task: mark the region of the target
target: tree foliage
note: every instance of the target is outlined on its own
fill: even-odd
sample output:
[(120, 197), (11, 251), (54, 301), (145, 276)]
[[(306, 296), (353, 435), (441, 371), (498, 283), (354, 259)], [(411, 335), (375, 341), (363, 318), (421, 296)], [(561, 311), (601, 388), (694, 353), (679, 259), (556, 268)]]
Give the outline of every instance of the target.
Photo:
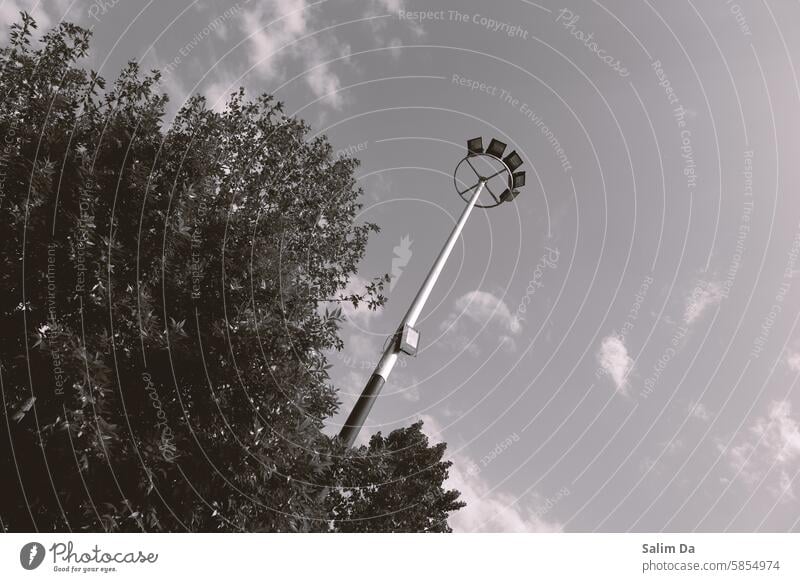
[(451, 463), (442, 460), (447, 446), (442, 442), (431, 447), (422, 430), (422, 421), (407, 428), (394, 431), (387, 436), (378, 433), (371, 438), (369, 445), (356, 452), (341, 469), (337, 477), (338, 488), (330, 495), (336, 530), (351, 532), (387, 531), (400, 532), (450, 532), (447, 520), (449, 513), (462, 507), (463, 503), (458, 501), (459, 492), (431, 486), (431, 482), (441, 484), (447, 477), (447, 470)]
[(429, 446), (418, 425), (373, 438), (369, 447), (348, 451), (320, 430), (339, 404), (328, 374), (326, 351), (340, 349), (341, 310), (319, 308), (330, 297), (380, 307), (384, 278), (374, 279), (363, 295), (341, 295), (361, 258), (374, 224), (356, 222), (361, 193), (354, 179), (355, 160), (334, 157), (325, 136), (310, 138), (308, 126), (283, 114), (282, 105), (266, 94), (250, 102), (241, 90), (231, 96), (224, 111), (210, 110), (201, 96), (188, 100), (168, 126), (164, 121), (167, 98), (160, 90), (158, 73), (144, 74), (131, 62), (112, 85), (76, 64), (89, 50), (89, 32), (64, 23), (33, 42), (34, 21), (26, 14), (12, 29), (8, 46), (0, 49), (0, 261), (0, 371), (5, 419), (0, 455), (4, 494), (0, 498), (0, 526), (8, 530), (189, 531), (447, 531), (447, 513), (458, 508), (458, 493), (442, 489), (447, 470), (443, 445)]

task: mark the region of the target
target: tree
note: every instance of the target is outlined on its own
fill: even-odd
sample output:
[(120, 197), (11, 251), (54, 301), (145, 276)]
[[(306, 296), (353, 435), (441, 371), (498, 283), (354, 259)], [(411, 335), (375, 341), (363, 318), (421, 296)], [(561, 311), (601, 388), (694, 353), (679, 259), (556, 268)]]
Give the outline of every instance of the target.
[(442, 460), (446, 447), (445, 443), (429, 446), (427, 438), (422, 431), (422, 421), (407, 428), (396, 430), (385, 437), (379, 432), (371, 438), (369, 446), (361, 449), (340, 470), (337, 481), (338, 487), (331, 493), (329, 501), (337, 530), (351, 532), (387, 531), (400, 532), (451, 532), (447, 522), (448, 514), (465, 506), (458, 499), (460, 493), (454, 490), (444, 491), (441, 486), (451, 462)]
[[(417, 425), (350, 452), (322, 432), (324, 421), (338, 410), (337, 394), (329, 379), (326, 351), (340, 349), (341, 310), (321, 307), (329, 298), (379, 308), (386, 276), (374, 279), (362, 294), (342, 295), (377, 225), (356, 223), (361, 193), (354, 179), (355, 159), (334, 157), (325, 136), (309, 139), (307, 124), (283, 114), (282, 105), (266, 94), (248, 102), (242, 90), (232, 95), (222, 113), (208, 109), (202, 96), (190, 99), (167, 127), (164, 122), (166, 95), (159, 92), (159, 73), (145, 75), (131, 62), (107, 91), (102, 78), (75, 65), (89, 51), (89, 31), (62, 23), (33, 46), (34, 19), (26, 14), (12, 27), (9, 46), (0, 49), (0, 214), (4, 223), (0, 235), (0, 376), (5, 414), (0, 470), (12, 490), (0, 497), (0, 526), (7, 530), (174, 531), (317, 531), (392, 528), (443, 531), (458, 494), (442, 490), (448, 464), (442, 460), (443, 446), (429, 447)], [(379, 519), (352, 526), (332, 512), (343, 494), (367, 485), (383, 492), (349, 504), (346, 514), (358, 519), (412, 505), (419, 509), (398, 521)], [(426, 482), (419, 491), (401, 487), (395, 478), (408, 475)]]

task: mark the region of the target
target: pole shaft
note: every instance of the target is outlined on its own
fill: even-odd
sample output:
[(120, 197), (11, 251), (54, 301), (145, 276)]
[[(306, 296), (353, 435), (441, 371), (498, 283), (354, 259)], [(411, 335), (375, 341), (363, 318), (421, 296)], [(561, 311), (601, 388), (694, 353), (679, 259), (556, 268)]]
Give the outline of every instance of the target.
[[(339, 437), (346, 447), (350, 447), (357, 437), (375, 401), (399, 357), (398, 343), (396, 336), (388, 345), (363, 391), (347, 419), (340, 432)], [(460, 234), (484, 187), (485, 182), (481, 180), (475, 192), (449, 236), (400, 325), (398, 330), (402, 330), (405, 325), (414, 326)]]
[(414, 326), (455, 244), (463, 229), (465, 224), (479, 197), (484, 187), (485, 181), (481, 180), (474, 194), (452, 231), (444, 247), (434, 263), (417, 295), (411, 305), (402, 323)]
[(374, 372), (370, 379), (352, 410), (345, 424), (342, 428), (339, 437), (344, 442), (347, 447), (352, 446), (364, 423), (379, 393), (385, 382), (385, 378)]

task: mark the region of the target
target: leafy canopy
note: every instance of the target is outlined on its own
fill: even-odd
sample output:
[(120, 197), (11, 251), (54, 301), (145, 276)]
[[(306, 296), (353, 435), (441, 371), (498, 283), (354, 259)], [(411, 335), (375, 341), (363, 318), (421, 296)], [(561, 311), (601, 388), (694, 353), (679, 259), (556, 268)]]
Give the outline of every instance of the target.
[(373, 280), (361, 295), (342, 295), (377, 225), (356, 223), (361, 193), (354, 178), (356, 160), (334, 157), (325, 136), (309, 139), (306, 124), (283, 114), (282, 105), (266, 94), (249, 102), (242, 91), (232, 94), (223, 112), (211, 111), (199, 95), (187, 101), (167, 127), (159, 73), (144, 74), (131, 62), (108, 89), (99, 75), (75, 65), (89, 50), (89, 32), (66, 22), (32, 43), (35, 22), (25, 13), (0, 52), (0, 261), (0, 371), (5, 419), (0, 446), (0, 471), (6, 484), (0, 500), (0, 526), (5, 530), (78, 531), (448, 531), (447, 514), (461, 506), (457, 492), (442, 489), (449, 462), (443, 461), (444, 445), (429, 446), (419, 424), (373, 439), (368, 447), (348, 451), (320, 430), (339, 405), (324, 353), (344, 347), (338, 335), (342, 311), (319, 307), (331, 298), (379, 308), (386, 277)]

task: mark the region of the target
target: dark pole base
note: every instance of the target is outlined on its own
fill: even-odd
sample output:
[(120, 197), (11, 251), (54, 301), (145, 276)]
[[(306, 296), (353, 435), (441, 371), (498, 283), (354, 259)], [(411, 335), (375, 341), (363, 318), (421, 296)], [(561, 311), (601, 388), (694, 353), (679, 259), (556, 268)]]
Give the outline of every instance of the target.
[(359, 433), (373, 405), (385, 382), (384, 378), (377, 374), (373, 374), (350, 414), (345, 424), (339, 433), (339, 437), (346, 447), (351, 447)]

